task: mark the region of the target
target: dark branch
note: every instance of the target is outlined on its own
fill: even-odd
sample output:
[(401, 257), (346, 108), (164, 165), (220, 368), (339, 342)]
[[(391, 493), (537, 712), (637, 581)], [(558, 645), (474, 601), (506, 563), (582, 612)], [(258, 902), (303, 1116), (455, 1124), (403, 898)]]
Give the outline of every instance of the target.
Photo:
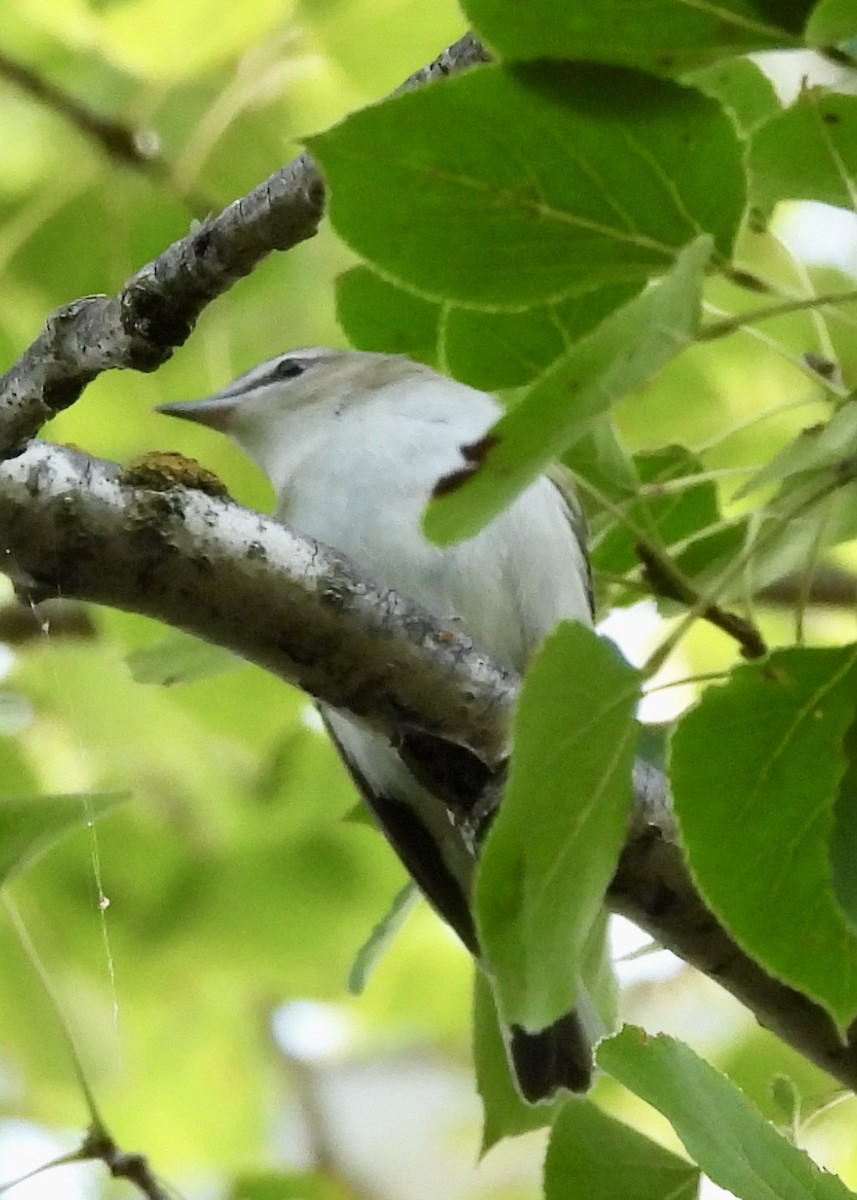
[(754, 1013), (757, 1021), (852, 1091), (857, 1089), (857, 1022), (853, 1023), (844, 1040), (828, 1013), (799, 992), (771, 977), (736, 944), (700, 897), (689, 874), (672, 822), (668, 786), (661, 772), (638, 763), (635, 780), (636, 816), (608, 896), (608, 907), (632, 920), (667, 948), (726, 989)]

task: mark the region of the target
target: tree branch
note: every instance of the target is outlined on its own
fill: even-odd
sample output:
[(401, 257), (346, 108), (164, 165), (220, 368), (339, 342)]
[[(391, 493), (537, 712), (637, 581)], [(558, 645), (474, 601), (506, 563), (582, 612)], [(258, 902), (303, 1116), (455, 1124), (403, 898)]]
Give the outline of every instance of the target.
[(319, 546), (274, 521), (217, 496), (176, 486), (174, 475), (164, 476), (161, 489), (130, 485), (118, 466), (63, 447), (33, 440), (24, 452), (0, 465), (0, 565), (35, 602), (59, 595), (145, 614), (215, 642), (331, 704), (346, 709), (393, 736), (410, 727), (468, 748), (493, 769), (505, 761), (507, 726), (516, 692), (515, 680), (497, 668), (462, 635), (396, 595), (360, 577), (338, 552)]
[[(90, 381), (103, 371), (118, 368), (152, 372), (186, 341), (203, 309), (274, 250), (287, 250), (315, 235), (323, 211), (324, 185), (313, 159), (304, 152), (243, 197), (235, 201), (216, 216), (200, 224), (132, 276), (115, 297), (87, 296), (58, 309), (47, 318), (43, 332), (0, 379), (0, 447), (16, 448), (36, 432), (46, 420), (75, 401)], [(487, 59), (485, 51), (469, 33), (410, 78), (398, 90), (415, 87)]]
[[(179, 486), (167, 477), (163, 491), (127, 483), (118, 467), (75, 451), (34, 442), (20, 455), (0, 465), (0, 555), (6, 571), (41, 598), (58, 593), (158, 617), (225, 647), (395, 736), (413, 727), (470, 749), (495, 770), (503, 766), (517, 681), (491, 665), (466, 639), (387, 589), (379, 589), (355, 573), (339, 554), (298, 536), (276, 522), (220, 498)], [(849, 1088), (857, 1088), (857, 1029), (843, 1045), (828, 1015), (816, 1004), (770, 977), (735, 944), (697, 894), (676, 839), (666, 782), (661, 773), (640, 763), (635, 772), (636, 815), (607, 902), (738, 997), (762, 1023)]]

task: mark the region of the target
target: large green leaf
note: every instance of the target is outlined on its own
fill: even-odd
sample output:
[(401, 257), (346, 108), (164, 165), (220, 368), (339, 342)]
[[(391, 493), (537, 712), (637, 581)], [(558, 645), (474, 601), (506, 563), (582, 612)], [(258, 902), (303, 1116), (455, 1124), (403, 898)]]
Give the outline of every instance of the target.
[(548, 305), (539, 305), (517, 312), (489, 312), (459, 308), (451, 308), (444, 325), (443, 345), (446, 361), (451, 373), (473, 386), (487, 390), (519, 387), (530, 382), (565, 353), (567, 349), (633, 296), (639, 289), (635, 283), (617, 283)]
[(800, 35), (814, 0), (723, 0), (717, 4), (691, 3), (686, 0), (575, 0), (530, 0), (525, 4), (511, 4), (498, 0), (462, 0), (466, 14), (487, 42), (504, 57), (530, 59), (545, 57), (583, 59), (637, 66), (661, 73), (673, 73), (720, 58), (757, 50), (787, 48), (801, 44)]
[(502, 804), (485, 843), (474, 893), (481, 942), (503, 1016), (532, 1030), (545, 1027), (574, 1004), (578, 984), (589, 954), (588, 939), (623, 844), (630, 802), (630, 775), (636, 741), (635, 704), (639, 694), (638, 674), (623, 661), (613, 646), (579, 624), (564, 623), (546, 640), (527, 673), (515, 721), (512, 767)]
[(88, 825), (112, 809), (125, 797), (118, 794), (86, 794), (88, 795), (34, 796), (21, 799), (9, 798), (0, 799), (0, 885), (21, 872), (69, 832)]
[(802, 1151), (784, 1139), (732, 1082), (696, 1055), (689, 1047), (665, 1035), (651, 1036), (632, 1026), (627, 1026), (620, 1034), (600, 1044), (597, 1055), (599, 1066), (668, 1118), (690, 1155), (713, 1181), (741, 1200), (849, 1200), (853, 1195), (837, 1177), (824, 1172)]
[(641, 281), (668, 268), (682, 247), (701, 232), (709, 232), (720, 255), (729, 256), (744, 207), (744, 177), (740, 145), (732, 124), (719, 105), (692, 88), (631, 71), (581, 64), (541, 64), (514, 68), (484, 67), (425, 90), (407, 93), (359, 113), (307, 143), (322, 164), (331, 192), (330, 217), (341, 236), (376, 267), (430, 296), (477, 306), (514, 308), (557, 299), (623, 280)]
[(690, 344), (699, 322), (703, 273), (710, 255), (710, 238), (701, 237), (684, 249), (672, 270), (657, 284), (611, 315), (552, 365), (507, 415), (500, 419), (477, 449), (476, 467), (446, 481), (426, 511), (424, 527), (428, 536), (442, 545), (474, 533), (509, 502), (617, 400), (642, 386), (667, 362)]
[(569, 299), (512, 312), (469, 309), (427, 300), (362, 266), (351, 269), (337, 280), (337, 315), (350, 341), (357, 349), (400, 353), (433, 366), (443, 365), (454, 378), (487, 392), (525, 385), (567, 351), (568, 346), (588, 332), (639, 289), (635, 283), (613, 284)]
[(567, 1104), (554, 1124), (545, 1163), (544, 1176), (544, 1200), (622, 1200), (691, 1200), (698, 1195), (699, 1169), (623, 1123), (608, 1115), (591, 1103), (580, 1101)]
[(682, 719), (672, 740), (671, 773), (676, 811), (692, 871), (703, 896), (739, 943), (772, 973), (822, 1003), (843, 1027), (857, 1014), (857, 942), (833, 899), (828, 857), (835, 798), (845, 767), (843, 741), (857, 704), (857, 647), (832, 649), (789, 648), (774, 652), (767, 660), (737, 667), (727, 685), (709, 688), (698, 705)]
[(846, 759), (846, 767), (834, 805), (834, 822), (830, 840), (830, 866), (834, 894), (837, 902), (853, 930), (857, 931), (857, 719), (850, 724), (843, 743)]
[(422, 298), (383, 278), (367, 267), (358, 265), (345, 273), (336, 280), (336, 302), (338, 319), (351, 344), (358, 350), (400, 353), (433, 366), (437, 365), (438, 330), (441, 314), (440, 305)]

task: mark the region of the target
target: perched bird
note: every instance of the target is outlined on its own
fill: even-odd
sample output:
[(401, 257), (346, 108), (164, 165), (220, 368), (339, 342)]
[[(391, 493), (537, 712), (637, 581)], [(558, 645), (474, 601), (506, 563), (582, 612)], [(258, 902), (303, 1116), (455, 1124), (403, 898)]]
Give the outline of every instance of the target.
[[(368, 578), (413, 600), (443, 621), (453, 620), (498, 664), (522, 672), (541, 639), (564, 618), (591, 624), (592, 615), (583, 518), (573, 494), (545, 475), (538, 478), (504, 511), (473, 537), (444, 549), (429, 543), (421, 532), (421, 514), (437, 483), (463, 467), (462, 447), (479, 442), (501, 410), (496, 398), (454, 381), (402, 356), (314, 347), (286, 352), (254, 367), (208, 399), (164, 404), (158, 410), (226, 432), (269, 477), (277, 497), (276, 516), (295, 530), (344, 552)], [(380, 827), (427, 899), (478, 959), (479, 945), (469, 903), (476, 854), (454, 829), (451, 812), (418, 779), (395, 746), (348, 715), (323, 706), (327, 727)], [(551, 1098), (559, 1087), (582, 1092), (589, 1084), (592, 1066), (589, 1039), (577, 1014), (571, 1012), (547, 1029), (533, 1033), (514, 1026), (507, 1034), (507, 1047), (520, 1092), (531, 1103)]]

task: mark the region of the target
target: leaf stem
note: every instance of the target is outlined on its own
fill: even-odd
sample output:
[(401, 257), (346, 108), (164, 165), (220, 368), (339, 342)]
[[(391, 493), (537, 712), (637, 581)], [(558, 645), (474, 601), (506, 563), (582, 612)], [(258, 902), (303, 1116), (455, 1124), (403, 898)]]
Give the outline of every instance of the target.
[(857, 302), (857, 288), (845, 292), (807, 297), (797, 297), (783, 301), (778, 304), (762, 307), (715, 322), (701, 329), (697, 335), (697, 341), (708, 341), (729, 335), (747, 325), (797, 312), (811, 310), (834, 304), (844, 304)]

